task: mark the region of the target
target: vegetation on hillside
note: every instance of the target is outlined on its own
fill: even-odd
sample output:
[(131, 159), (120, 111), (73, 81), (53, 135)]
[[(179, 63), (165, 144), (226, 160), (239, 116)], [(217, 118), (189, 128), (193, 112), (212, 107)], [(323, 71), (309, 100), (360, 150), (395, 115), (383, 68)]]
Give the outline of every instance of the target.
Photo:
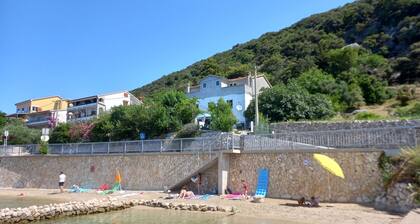
[[(298, 78), (307, 71), (316, 68), (333, 75), (342, 73), (341, 69), (347, 70), (359, 61), (359, 73), (365, 75), (359, 84), (361, 91), (357, 87), (348, 82), (348, 86), (343, 88), (351, 95), (364, 94), (364, 101), (368, 104), (378, 100), (381, 95), (369, 95), (368, 85), (373, 83), (375, 86), (378, 82), (399, 83), (420, 81), (420, 0), (361, 0), (327, 12), (311, 16), (281, 31), (266, 33), (259, 38), (243, 44), (235, 45), (232, 49), (196, 63), (180, 71), (172, 73), (133, 91), (136, 96), (142, 96), (169, 89), (185, 90), (188, 82), (196, 83), (202, 78), (211, 74), (215, 74), (231, 78), (248, 75), (254, 65), (259, 66), (260, 72), (265, 74), (273, 85), (286, 84), (291, 80)], [(352, 51), (340, 51), (340, 49), (350, 43), (352, 47), (359, 45), (365, 49), (367, 54), (357, 59)], [(345, 75), (341, 79), (350, 78), (356, 75), (353, 70), (341, 75)], [(349, 104), (343, 99), (336, 99), (337, 103)]]
[[(345, 47), (326, 52), (327, 64), (324, 70), (317, 68), (313, 68), (303, 73), (297, 78), (293, 78), (289, 80), (287, 85), (283, 84), (274, 85), (272, 89), (265, 89), (260, 96), (260, 102), (259, 106), (263, 114), (268, 117), (270, 121), (309, 120), (316, 120), (330, 118), (337, 112), (345, 112), (357, 109), (364, 105), (380, 104), (392, 96), (387, 90), (385, 82), (369, 74), (369, 70), (374, 70), (379, 73), (387, 70), (388, 65), (387, 60), (378, 55), (372, 54), (360, 47)], [(253, 117), (254, 106), (253, 102), (246, 112), (246, 116), (250, 121)]]

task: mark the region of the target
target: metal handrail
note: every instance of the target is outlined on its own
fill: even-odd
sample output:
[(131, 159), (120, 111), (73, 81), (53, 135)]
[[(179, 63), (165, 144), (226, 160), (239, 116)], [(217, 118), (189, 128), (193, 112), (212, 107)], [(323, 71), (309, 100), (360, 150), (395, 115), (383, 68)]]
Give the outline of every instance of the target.
[[(199, 151), (211, 153), (212, 150), (225, 150), (230, 149), (229, 147), (234, 145), (232, 134), (222, 134), (221, 136), (213, 137), (184, 138), (164, 139), (137, 140), (131, 141), (90, 142), (55, 144), (48, 144), (49, 154), (69, 155), (74, 154), (114, 154), (118, 153), (122, 154), (131, 153), (147, 153), (154, 152), (158, 153), (175, 152), (192, 152)], [(26, 145), (18, 145), (0, 146), (0, 156), (11, 156), (27, 155), (40, 154), (39, 149), (40, 146), (36, 144), (30, 144)]]

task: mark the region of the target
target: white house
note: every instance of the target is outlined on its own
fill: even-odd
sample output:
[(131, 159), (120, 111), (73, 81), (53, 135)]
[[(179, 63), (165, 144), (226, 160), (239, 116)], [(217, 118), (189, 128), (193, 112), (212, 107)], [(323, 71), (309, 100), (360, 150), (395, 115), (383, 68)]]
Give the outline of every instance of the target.
[(113, 107), (123, 105), (125, 106), (130, 105), (140, 104), (142, 102), (129, 92), (127, 91), (120, 91), (122, 92), (117, 92), (97, 95), (76, 99), (70, 101), (67, 109), (68, 121), (82, 121), (89, 120), (93, 118), (98, 117), (102, 113), (109, 110)]
[[(214, 75), (210, 75), (201, 80), (198, 86), (188, 87), (187, 92), (188, 97), (194, 97), (198, 99), (198, 105), (200, 110), (207, 111), (208, 109), (208, 104), (212, 102), (216, 103), (221, 97), (232, 106), (232, 111), (237, 119), (238, 123), (246, 123), (244, 113), (253, 98), (254, 92), (253, 87), (254, 79), (252, 76), (242, 77), (234, 79), (228, 79)], [(261, 75), (257, 76), (256, 83), (257, 94), (259, 94), (263, 88), (271, 88), (271, 85), (265, 76)]]

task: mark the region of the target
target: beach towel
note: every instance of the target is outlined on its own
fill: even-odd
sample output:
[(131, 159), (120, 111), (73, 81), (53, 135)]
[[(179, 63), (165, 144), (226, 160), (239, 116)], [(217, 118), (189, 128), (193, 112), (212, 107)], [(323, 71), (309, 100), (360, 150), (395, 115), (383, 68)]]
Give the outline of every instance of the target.
[(101, 185), (100, 185), (98, 189), (101, 191), (109, 190), (110, 188), (108, 184), (103, 184)]
[(73, 185), (69, 190), (70, 193), (80, 193), (89, 192), (89, 189), (87, 189), (80, 187), (76, 185)]
[(109, 190), (102, 191), (101, 194), (111, 194), (121, 190), (121, 185), (119, 183), (115, 183), (117, 184), (114, 184), (113, 188)]
[(203, 195), (195, 195), (190, 197), (186, 197), (185, 199), (192, 200), (208, 200), (211, 195), (207, 194)]
[(235, 194), (228, 194), (223, 196), (224, 199), (233, 200), (241, 200), (243, 198), (241, 194), (237, 194), (233, 193)]
[(263, 168), (258, 170), (258, 179), (257, 186), (255, 194), (255, 197), (262, 197), (262, 198), (266, 197), (267, 193), (269, 176), (269, 170), (265, 168)]

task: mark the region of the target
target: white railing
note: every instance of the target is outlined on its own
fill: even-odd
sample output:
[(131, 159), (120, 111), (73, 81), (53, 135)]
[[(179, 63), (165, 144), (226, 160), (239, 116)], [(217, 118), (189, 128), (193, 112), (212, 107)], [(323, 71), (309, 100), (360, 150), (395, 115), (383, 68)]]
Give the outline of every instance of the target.
[[(210, 152), (213, 150), (227, 150), (239, 148), (239, 136), (231, 134), (223, 134), (217, 137), (199, 138), (160, 139), (149, 140), (131, 141), (105, 142), (74, 143), (62, 144), (48, 144), (48, 154), (62, 155), (83, 154), (119, 154), (142, 153), (154, 153), (177, 152)], [(18, 145), (0, 146), (0, 156), (10, 156), (33, 155), (40, 154), (40, 146), (35, 144), (29, 145)]]
[[(183, 152), (207, 152), (238, 149), (243, 150), (276, 150), (313, 149), (317, 150), (322, 149), (342, 149), (349, 148), (358, 149), (362, 148), (389, 149), (398, 149), (406, 147), (415, 147), (417, 144), (416, 129), (411, 127), (396, 127), (392, 128), (383, 128), (343, 130), (308, 132), (293, 132), (257, 135), (244, 135), (240, 136), (226, 133), (211, 137), (197, 138), (161, 139), (134, 141), (102, 142), (58, 144), (48, 144), (48, 154), (62, 155), (85, 154), (115, 154), (150, 153)], [(40, 154), (39, 149), (39, 145), (11, 145), (6, 147), (0, 145), (0, 156), (15, 156)]]
[(251, 135), (243, 136), (243, 149), (248, 150), (257, 150), (306, 149), (353, 148), (398, 149), (408, 147), (414, 147), (417, 145), (416, 141), (416, 129), (411, 127), (396, 127), (392, 128), (355, 129), (347, 130), (322, 131), (300, 132), (294, 132), (280, 133), (261, 135)]

